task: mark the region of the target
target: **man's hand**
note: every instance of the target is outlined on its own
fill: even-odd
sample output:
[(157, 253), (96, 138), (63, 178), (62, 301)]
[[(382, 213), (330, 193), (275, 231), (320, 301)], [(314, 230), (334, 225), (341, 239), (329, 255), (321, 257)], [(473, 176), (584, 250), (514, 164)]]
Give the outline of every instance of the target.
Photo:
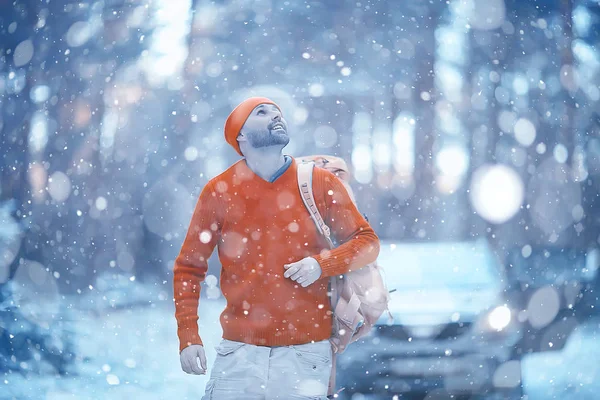
[(318, 280), (322, 273), (322, 270), (318, 262), (313, 257), (308, 257), (296, 262), (289, 264), (284, 264), (285, 272), (283, 277), (289, 278), (299, 283), (302, 287), (306, 287)]
[[(180, 356), (180, 360), (183, 371), (189, 374), (201, 375), (206, 374), (207, 366), (207, 362), (203, 345), (189, 345), (182, 350)], [(200, 363), (201, 369), (198, 365), (197, 358), (200, 357)]]

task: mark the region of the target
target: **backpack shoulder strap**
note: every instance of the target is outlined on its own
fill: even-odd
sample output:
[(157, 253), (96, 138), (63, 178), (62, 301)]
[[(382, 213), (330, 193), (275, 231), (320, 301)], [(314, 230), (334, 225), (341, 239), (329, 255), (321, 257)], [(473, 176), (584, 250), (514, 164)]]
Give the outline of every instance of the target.
[(300, 162), (297, 166), (297, 171), (298, 183), (301, 197), (314, 222), (319, 232), (325, 236), (331, 249), (335, 247), (330, 237), (330, 230), (322, 218), (317, 208), (312, 188), (314, 162)]

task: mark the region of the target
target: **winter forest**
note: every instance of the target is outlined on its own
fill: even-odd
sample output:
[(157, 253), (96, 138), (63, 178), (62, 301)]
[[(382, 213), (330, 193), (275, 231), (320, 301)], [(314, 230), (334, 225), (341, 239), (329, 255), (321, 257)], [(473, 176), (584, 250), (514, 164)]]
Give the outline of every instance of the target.
[[(184, 239), (196, 201), (205, 183), (241, 158), (223, 139), (223, 126), (230, 111), (248, 96), (266, 96), (278, 102), (288, 123), (290, 142), (283, 152), (295, 157), (324, 153), (344, 158), (350, 167), (356, 202), (381, 240), (381, 262), (399, 303), (408, 296), (403, 285), (412, 280), (410, 260), (421, 259), (422, 279), (415, 280), (429, 311), (438, 309), (439, 286), (455, 305), (476, 304), (487, 289), (468, 285), (472, 272), (454, 287), (447, 272), (476, 258), (468, 250), (445, 265), (444, 249), (427, 259), (421, 245), (442, 249), (449, 243), (485, 243), (497, 267), (493, 284), (502, 300), (494, 310), (511, 308), (517, 338), (497, 345), (511, 354), (501, 362), (507, 372), (486, 377), (497, 387), (518, 388), (524, 399), (597, 399), (599, 395), (600, 267), (600, 6), (599, 0), (276, 1), (272, 0), (1, 0), (0, 5), (0, 399), (201, 399), (208, 376), (189, 375), (181, 371), (173, 303), (173, 264)], [(220, 335), (219, 315), (226, 303), (219, 288), (220, 263), (215, 251), (202, 287), (198, 321), (211, 367)], [(376, 394), (359, 388), (377, 386), (373, 376), (358, 373), (369, 369), (367, 354), (349, 388), (342, 392), (349, 399), (409, 399), (418, 386), (413, 379), (393, 378)], [(421, 399), (454, 399), (443, 385), (421, 389)], [(490, 314), (489, 321), (508, 331), (500, 314)], [(422, 347), (438, 348), (434, 338), (421, 338)], [(518, 375), (514, 384), (497, 383), (512, 372)], [(413, 309), (398, 305), (399, 321)], [(401, 342), (404, 336), (388, 329), (385, 334)]]

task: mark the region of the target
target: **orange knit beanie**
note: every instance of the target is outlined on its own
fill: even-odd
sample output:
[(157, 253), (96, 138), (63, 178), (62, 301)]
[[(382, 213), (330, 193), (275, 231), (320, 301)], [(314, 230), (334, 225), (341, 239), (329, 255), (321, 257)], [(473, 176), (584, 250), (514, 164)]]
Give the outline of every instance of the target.
[(254, 108), (261, 104), (272, 104), (280, 108), (275, 102), (265, 97), (251, 97), (239, 104), (230, 114), (225, 122), (224, 135), (227, 142), (236, 150), (238, 154), (243, 155), (240, 149), (237, 137), (248, 117)]

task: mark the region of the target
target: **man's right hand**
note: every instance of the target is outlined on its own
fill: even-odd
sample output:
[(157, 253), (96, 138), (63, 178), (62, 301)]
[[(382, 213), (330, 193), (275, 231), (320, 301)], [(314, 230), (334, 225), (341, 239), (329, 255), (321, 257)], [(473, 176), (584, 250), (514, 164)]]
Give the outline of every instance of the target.
[[(207, 362), (203, 345), (191, 345), (186, 347), (182, 350), (180, 354), (180, 358), (181, 366), (184, 372), (191, 374), (199, 375), (206, 374), (207, 366)], [(200, 366), (199, 368), (197, 360), (199, 356), (200, 362)]]

